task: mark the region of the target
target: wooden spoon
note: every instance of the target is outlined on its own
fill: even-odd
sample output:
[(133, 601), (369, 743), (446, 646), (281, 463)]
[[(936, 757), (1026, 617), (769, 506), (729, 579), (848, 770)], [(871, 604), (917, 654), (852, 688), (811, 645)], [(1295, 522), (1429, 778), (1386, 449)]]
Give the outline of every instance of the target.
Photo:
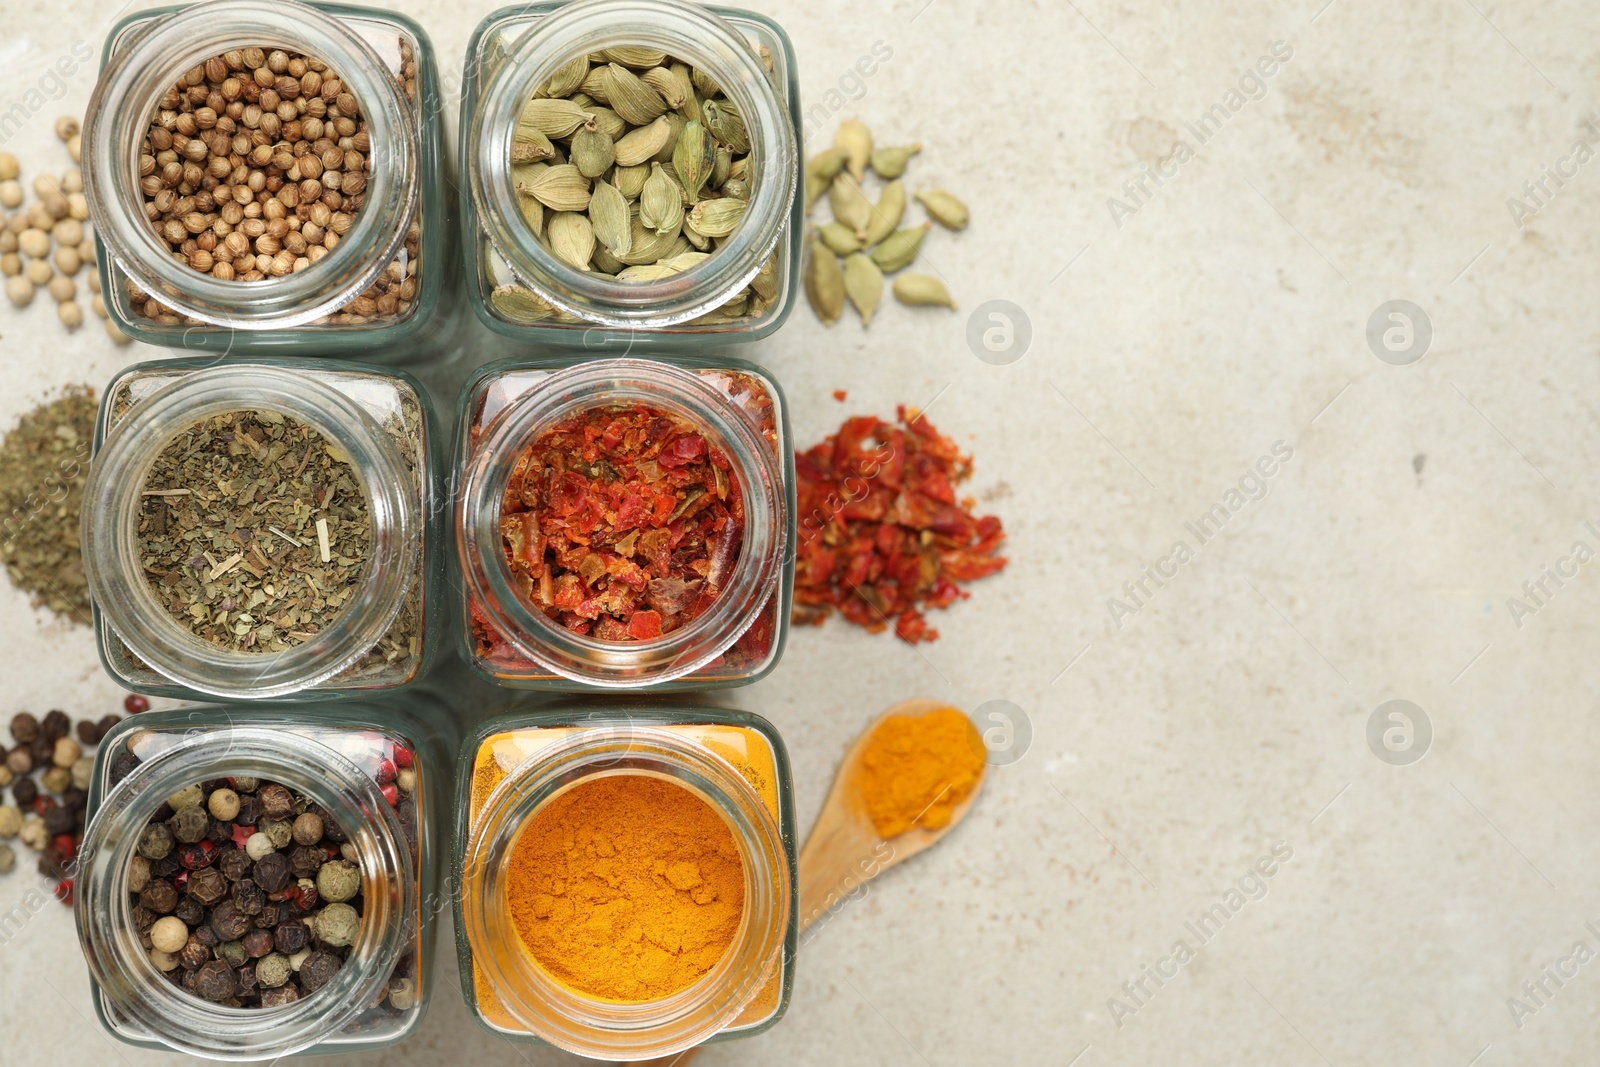
[[(825, 803), (799, 855), (799, 914), (802, 933), (866, 882), (936, 844), (964, 818), (983, 787), (982, 772), (971, 792), (951, 809), (950, 823), (935, 831), (918, 826), (887, 841), (878, 834), (854, 791), (856, 768), (871, 734), (883, 720), (893, 715), (921, 715), (950, 705), (927, 698), (916, 698), (893, 705), (860, 736), (844, 758)], [(698, 1045), (672, 1056), (634, 1062), (632, 1067), (684, 1067), (699, 1051)]]

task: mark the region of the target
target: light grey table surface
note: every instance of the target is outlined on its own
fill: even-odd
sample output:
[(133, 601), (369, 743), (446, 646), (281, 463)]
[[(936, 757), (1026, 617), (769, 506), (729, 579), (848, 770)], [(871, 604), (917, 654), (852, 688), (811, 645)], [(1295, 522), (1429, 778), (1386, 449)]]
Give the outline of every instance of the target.
[[(1002, 699), (1025, 711), (1033, 737), (1019, 760), (996, 768), (969, 820), (936, 850), (886, 875), (805, 948), (788, 1017), (766, 1036), (709, 1050), (702, 1063), (905, 1064), (1574, 1064), (1594, 1062), (1600, 1027), (1600, 964), (1571, 957), (1600, 951), (1600, 869), (1596, 861), (1596, 565), (1563, 564), (1577, 542), (1600, 551), (1600, 457), (1599, 162), (1547, 179), (1580, 140), (1599, 150), (1600, 8), (1577, 0), (1524, 4), (1472, 0), (1114, 3), (1103, 0), (756, 0), (794, 36), (808, 108), (854, 93), (835, 118), (859, 114), (888, 142), (922, 140), (912, 184), (944, 184), (972, 203), (973, 226), (925, 247), (963, 306), (956, 314), (887, 307), (869, 333), (852, 316), (828, 331), (802, 308), (782, 332), (749, 353), (783, 380), (799, 439), (813, 442), (845, 416), (934, 401), (929, 418), (977, 455), (972, 491), (1007, 523), (1009, 567), (935, 620), (943, 639), (916, 649), (836, 623), (795, 633), (779, 670), (727, 701), (772, 718), (787, 736), (801, 823), (809, 826), (848, 742), (884, 706), (917, 694), (976, 709)], [(0, 943), (0, 1063), (45, 1065), (162, 1062), (99, 1034), (68, 910), (52, 904)], [(46, 618), (0, 582), (0, 712), (57, 707), (96, 716), (116, 706), (85, 631)], [(99, 383), (150, 349), (112, 349), (94, 324), (66, 339), (43, 302), (22, 315), (0, 307), (0, 424), (68, 382)], [(99, 46), (117, 2), (5, 0), (0, 38), (0, 116), (78, 39)], [(556, 1063), (563, 1055), (499, 1043), (469, 1022), (445, 951), (428, 1019), (414, 1040), (361, 1063)], [(1032, 346), (1010, 366), (981, 362), (965, 340), (969, 312), (994, 299), (1013, 301), (1032, 322)], [(1367, 340), (1369, 317), (1398, 298), (1414, 302), (1432, 324), (1429, 350), (1407, 366), (1381, 361)], [(50, 123), (87, 102), (93, 75), (79, 75), (0, 147), (56, 170), (67, 165)], [(492, 3), (396, 0), (427, 27), (444, 68), (458, 71), (468, 34)], [(1432, 728), (1426, 757), (1408, 766), (1368, 738), (1369, 719), (1389, 699), (1414, 701)], [(38, 883), (27, 865), (0, 881), (0, 913)], [(1228, 98), (1276, 41), (1293, 57)], [(1230, 518), (1205, 544), (1187, 525), (1220, 503)], [(880, 41), (893, 56), (865, 80), (849, 72)], [(1258, 482), (1249, 472), (1280, 441), (1293, 455)], [(1215, 103), (1228, 120), (1204, 142), (1190, 128)], [(1189, 926), (1219, 903), (1229, 918), (1205, 940)], [(1577, 572), (1529, 599), (1546, 566)], [(1273, 847), (1292, 857), (1250, 876)], [(1180, 138), (1194, 158), (1162, 164)], [(1193, 558), (1164, 564), (1181, 539)]]

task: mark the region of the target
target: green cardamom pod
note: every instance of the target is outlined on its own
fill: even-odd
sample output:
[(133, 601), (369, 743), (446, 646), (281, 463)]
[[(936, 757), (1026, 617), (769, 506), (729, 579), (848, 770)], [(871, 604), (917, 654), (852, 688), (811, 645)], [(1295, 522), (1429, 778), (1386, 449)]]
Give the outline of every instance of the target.
[(590, 199), (589, 182), (571, 163), (551, 166), (536, 176), (529, 184), (526, 193), (553, 210), (560, 212), (579, 212), (587, 209)]
[(751, 287), (763, 300), (770, 301), (775, 299), (779, 290), (777, 275), (778, 265), (776, 253), (769, 256), (751, 282)]
[(644, 185), (640, 198), (640, 222), (645, 227), (663, 236), (679, 232), (684, 216), (681, 192), (659, 163), (652, 163), (650, 176)]
[(536, 294), (520, 286), (507, 285), (494, 288), (490, 295), (490, 304), (504, 316), (513, 320), (525, 322), (537, 322), (555, 318), (555, 308)]
[(841, 122), (835, 137), (834, 146), (845, 151), (847, 158), (847, 169), (858, 183), (863, 179), (873, 148), (873, 140), (870, 132), (864, 124), (854, 118)]
[(686, 215), (683, 220), (682, 232), (687, 241), (696, 249), (703, 252), (710, 251), (713, 243), (711, 238), (703, 234), (694, 227), (690, 218)]
[(715, 149), (713, 169), (709, 184), (715, 189), (720, 189), (729, 179), (733, 166), (732, 154), (726, 147), (718, 145)]
[(954, 309), (956, 305), (943, 282), (929, 275), (921, 274), (908, 274), (900, 276), (894, 283), (893, 292), (896, 299), (905, 304), (915, 306), (942, 306)]
[(559, 259), (586, 273), (590, 270), (590, 260), (596, 248), (596, 234), (588, 217), (575, 211), (562, 211), (553, 215), (547, 225), (547, 239), (550, 251)]
[(651, 172), (651, 168), (647, 163), (631, 166), (617, 166), (613, 177), (614, 183), (627, 199), (635, 200), (641, 195), (643, 187)]
[(691, 201), (696, 199), (707, 181), (711, 178), (716, 159), (717, 146), (708, 131), (699, 121), (688, 121), (676, 143), (672, 160), (672, 164), (686, 195)]
[(694, 88), (689, 67), (681, 62), (674, 62), (668, 67), (686, 90), (686, 96), (683, 104), (678, 107), (679, 112), (688, 121), (701, 121), (699, 97)]
[(551, 98), (568, 98), (581, 87), (590, 70), (589, 62), (587, 56), (581, 55), (571, 60), (558, 69), (545, 84), (542, 90), (544, 96)]
[(691, 81), (702, 97), (708, 99), (717, 96), (720, 92), (720, 88), (711, 78), (698, 68), (693, 68), (691, 72)]
[(510, 153), (510, 161), (513, 165), (540, 162), (552, 158), (555, 154), (554, 144), (543, 133), (531, 127), (518, 125), (514, 131)]
[(863, 250), (864, 246), (852, 228), (840, 222), (832, 222), (823, 226), (817, 231), (821, 242), (837, 255), (846, 256)]
[(953, 195), (942, 190), (930, 190), (916, 194), (917, 198), (922, 204), (930, 217), (945, 227), (952, 230), (960, 230), (965, 228), (969, 221), (969, 211), (965, 204)]
[(617, 113), (609, 108), (597, 105), (586, 105), (586, 109), (591, 111), (594, 116), (593, 121), (597, 127), (614, 141), (623, 136), (630, 128)]
[(655, 264), (651, 263), (626, 267), (616, 275), (619, 280), (637, 282), (653, 282), (682, 272), (665, 264)]
[(667, 105), (658, 92), (643, 81), (633, 71), (613, 61), (606, 69), (606, 90), (610, 98), (608, 103), (624, 120), (636, 126), (648, 124), (667, 111)]
[(594, 100), (581, 92), (577, 92), (567, 97), (572, 103), (576, 104), (586, 110), (593, 110), (596, 105)]
[(747, 155), (731, 161), (728, 176), (730, 178), (748, 180), (752, 178), (750, 171), (750, 157)]
[(730, 179), (725, 182), (720, 190), (724, 196), (742, 200), (748, 200), (750, 195), (750, 186), (748, 182), (742, 179)]
[(805, 165), (805, 177), (806, 211), (808, 215), (819, 198), (829, 190), (833, 181), (843, 169), (848, 158), (846, 150), (836, 147), (825, 150), (813, 157)]
[(892, 180), (902, 176), (911, 158), (920, 152), (922, 148), (920, 143), (906, 146), (887, 147), (873, 150), (870, 157), (870, 164), (873, 171), (885, 179)]
[(616, 257), (629, 266), (655, 263), (679, 252), (689, 250), (688, 246), (679, 233), (659, 234), (656, 230), (646, 228), (638, 218), (633, 218), (631, 226), (631, 247), (628, 254)]
[(701, 252), (695, 251), (681, 253), (666, 260), (662, 264), (680, 272), (686, 271), (697, 265), (706, 261), (710, 258), (709, 254)]
[(894, 273), (904, 268), (915, 260), (924, 237), (932, 225), (925, 222), (921, 225), (896, 231), (871, 251), (870, 256), (884, 273)]
[(864, 242), (869, 247), (877, 244), (893, 233), (903, 219), (906, 206), (906, 191), (902, 182), (896, 180), (888, 183), (881, 194), (878, 204), (874, 207), (868, 222)]
[(674, 110), (661, 116), (669, 125), (669, 131), (667, 143), (652, 157), (652, 162), (659, 162), (665, 165), (671, 165), (673, 158), (673, 154), (687, 124), (687, 120)]
[(640, 77), (642, 81), (659, 93), (669, 108), (680, 109), (693, 94), (692, 86), (686, 75), (682, 80), (668, 67), (658, 66), (645, 71)]
[(600, 54), (607, 62), (640, 69), (647, 69), (659, 66), (668, 58), (664, 52), (643, 47), (625, 46), (604, 49)]
[(669, 145), (672, 131), (671, 123), (663, 116), (646, 125), (631, 131), (615, 142), (616, 163), (621, 166), (635, 166), (649, 162), (665, 146)]
[(747, 202), (730, 198), (698, 202), (688, 214), (696, 230), (709, 237), (716, 238), (726, 237), (733, 233), (746, 214), (749, 206)]
[(853, 177), (847, 173), (841, 173), (833, 182), (829, 191), (830, 203), (835, 220), (849, 227), (861, 240), (865, 241), (868, 226), (872, 217), (874, 206)]
[(549, 169), (550, 164), (543, 162), (513, 163), (511, 167), (511, 176), (514, 189), (520, 194), (531, 197), (530, 187), (533, 180), (540, 174)]
[(842, 314), (845, 298), (844, 279), (838, 258), (825, 246), (820, 245), (813, 234), (807, 237), (807, 258), (804, 270), (804, 286), (808, 301), (818, 318), (827, 326), (833, 326)]
[(603, 65), (592, 68), (586, 76), (581, 86), (582, 94), (601, 104), (611, 104), (608, 77), (608, 67)]
[(569, 157), (572, 163), (585, 178), (597, 179), (611, 168), (615, 161), (615, 146), (611, 137), (599, 129), (592, 119), (579, 129), (573, 136), (569, 149)]
[(548, 139), (565, 138), (571, 135), (581, 126), (592, 119), (594, 115), (568, 100), (556, 99), (533, 99), (524, 104), (519, 112), (513, 139), (523, 136), (527, 131), (536, 131)]
[(881, 302), (884, 288), (884, 277), (877, 265), (864, 253), (855, 253), (846, 258), (843, 267), (844, 287), (846, 294), (862, 318), (864, 327), (869, 326)]
[(519, 208), (523, 218), (536, 237), (542, 235), (544, 216), (544, 207), (536, 198), (529, 196), (520, 196), (517, 198)]
[[(612, 255), (602, 243), (596, 247), (591, 263), (595, 270), (611, 275), (617, 275), (627, 266)], [(631, 242), (631, 229), (630, 231), (630, 244)]]
[(631, 249), (631, 217), (628, 203), (620, 191), (603, 180), (598, 180), (595, 184), (590, 203), (589, 218), (596, 238), (616, 257), (626, 256)]
[(728, 100), (708, 100), (702, 106), (702, 118), (706, 127), (718, 141), (734, 153), (748, 153), (751, 149), (751, 144), (745, 124), (735, 105)]

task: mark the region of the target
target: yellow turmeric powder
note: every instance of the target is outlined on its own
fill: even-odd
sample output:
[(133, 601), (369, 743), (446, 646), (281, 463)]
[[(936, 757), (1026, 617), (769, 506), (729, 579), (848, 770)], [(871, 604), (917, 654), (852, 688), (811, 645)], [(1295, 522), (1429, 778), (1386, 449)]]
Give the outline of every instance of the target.
[(898, 714), (885, 717), (872, 731), (857, 763), (854, 778), (855, 789), (879, 836), (887, 840), (918, 826), (933, 831), (949, 825), (953, 808), (968, 797), (981, 780), (986, 764), (982, 738), (964, 713), (946, 706), (918, 716)]
[(708, 803), (678, 784), (648, 775), (628, 774), (583, 781), (538, 810), (513, 849), (506, 883), (510, 914), (525, 948), (547, 972), (570, 987), (597, 998), (631, 1002), (655, 1000), (687, 988), (718, 963), (731, 944), (744, 910), (744, 880), (741, 853), (726, 822)]

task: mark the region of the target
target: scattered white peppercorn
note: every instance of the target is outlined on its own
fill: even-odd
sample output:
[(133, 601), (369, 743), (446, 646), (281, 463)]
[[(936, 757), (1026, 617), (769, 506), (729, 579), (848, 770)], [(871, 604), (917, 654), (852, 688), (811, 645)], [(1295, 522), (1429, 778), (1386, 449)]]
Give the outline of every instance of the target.
[(116, 345), (125, 345), (131, 342), (131, 337), (121, 330), (114, 321), (107, 318), (104, 324), (108, 336)]
[(82, 756), (71, 766), (72, 786), (79, 789), (88, 790), (92, 781), (93, 771), (95, 760), (93, 756)]
[(20, 276), (14, 276), (8, 278), (5, 284), (6, 295), (12, 304), (20, 308), (28, 305), (34, 297), (35, 286), (28, 278)]
[(55, 123), (55, 132), (58, 138), (65, 142), (78, 135), (80, 131), (80, 125), (78, 119), (69, 115), (59, 117)]
[(59, 304), (73, 299), (75, 295), (75, 285), (71, 278), (66, 276), (55, 276), (48, 284), (47, 289), (51, 297)]
[(25, 255), (33, 259), (44, 259), (50, 252), (50, 235), (43, 230), (31, 228), (24, 231), (19, 235), (18, 244), (20, 251)]
[(0, 181), (0, 205), (10, 209), (15, 209), (23, 204), (24, 196), (24, 191), (20, 182), (15, 179)]
[(81, 162), (81, 134), (75, 134), (67, 140), (67, 148), (70, 158), (75, 162)]
[(416, 990), (414, 981), (410, 978), (399, 978), (391, 980), (388, 984), (387, 1000), (391, 1008), (398, 1011), (407, 1011), (416, 1005)]
[(82, 326), (84, 319), (83, 311), (77, 303), (72, 301), (58, 303), (57, 312), (59, 321), (70, 330), (76, 329)]
[(44, 771), (40, 777), (40, 785), (49, 792), (58, 794), (63, 793), (71, 786), (71, 774), (69, 769), (52, 766)]
[(58, 768), (69, 769), (82, 755), (82, 747), (78, 741), (71, 737), (61, 737), (55, 741), (52, 757), (52, 763)]
[(0, 838), (12, 838), (17, 836), (23, 826), (23, 816), (20, 808), (12, 804), (0, 805)]
[(0, 255), (0, 273), (9, 278), (21, 276), (23, 269), (23, 262), (20, 255), (13, 250)]
[(28, 280), (37, 287), (46, 286), (54, 274), (48, 261), (40, 259), (28, 261), (24, 273)]
[(16, 180), (20, 173), (20, 164), (16, 157), (9, 153), (0, 153), (0, 181), (9, 181)]
[(23, 844), (36, 851), (42, 851), (48, 842), (48, 832), (43, 818), (36, 814), (27, 814), (23, 818), (19, 836)]

